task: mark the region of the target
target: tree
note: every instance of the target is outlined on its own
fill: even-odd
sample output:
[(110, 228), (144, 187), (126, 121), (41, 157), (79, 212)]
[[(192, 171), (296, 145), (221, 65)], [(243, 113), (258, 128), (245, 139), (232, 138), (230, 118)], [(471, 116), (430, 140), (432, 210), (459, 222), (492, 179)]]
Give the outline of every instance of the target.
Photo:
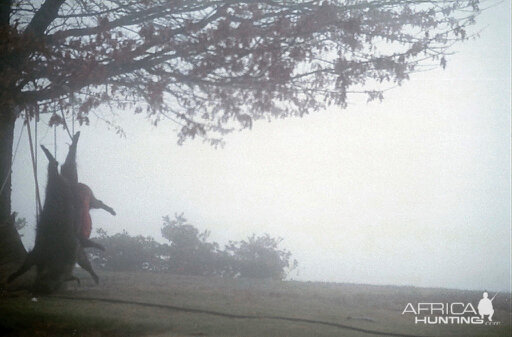
[(282, 242), (282, 238), (273, 238), (268, 234), (257, 237), (254, 233), (247, 241), (243, 240), (238, 242), (231, 242), (226, 246), (225, 251), (232, 256), (234, 262), (236, 274), (241, 277), (267, 279), (281, 280), (285, 278), (288, 272), (296, 268), (299, 263), (295, 260), (291, 261), (291, 252), (284, 249), (279, 249), (278, 245)]
[[(154, 124), (166, 118), (180, 125), (178, 142), (199, 136), (215, 145), (220, 144), (223, 135), (237, 129), (250, 128), (254, 120), (300, 116), (332, 104), (345, 107), (348, 95), (357, 92), (367, 94), (369, 99), (382, 99), (385, 84), (399, 84), (413, 72), (439, 65), (445, 67), (449, 46), (468, 37), (466, 30), (479, 12), (478, 0), (367, 0), (257, 1), (231, 0), (227, 1), (113, 0), (66, 1), (62, 0), (3, 0), (0, 4), (0, 177), (8, 179), (0, 197), (0, 237), (7, 235), (12, 242), (20, 240), (12, 229), (10, 201), (11, 182), (10, 177), (14, 124), (17, 118), (33, 118), (46, 113), (52, 125), (63, 124), (72, 113), (81, 124), (88, 124), (91, 113), (111, 124), (110, 114), (116, 114), (116, 108), (146, 114)], [(112, 108), (101, 110), (100, 105)], [(7, 254), (3, 247), (0, 255)]]
[(217, 243), (207, 241), (210, 235), (210, 231), (199, 232), (199, 230), (192, 225), (187, 223), (187, 220), (182, 215), (175, 215), (175, 218), (171, 220), (169, 216), (162, 217), (164, 222), (161, 230), (162, 236), (170, 242), (170, 245), (165, 245), (164, 250), (169, 258), (168, 263), (168, 271), (176, 274), (199, 275), (221, 275), (223, 270), (222, 261), (222, 256)]

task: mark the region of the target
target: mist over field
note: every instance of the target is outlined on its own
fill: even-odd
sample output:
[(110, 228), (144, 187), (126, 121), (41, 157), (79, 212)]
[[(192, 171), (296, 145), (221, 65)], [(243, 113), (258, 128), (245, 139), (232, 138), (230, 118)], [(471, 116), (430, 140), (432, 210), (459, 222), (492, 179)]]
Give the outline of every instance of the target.
[[(479, 19), (483, 28), (480, 38), (455, 46), (456, 54), (449, 57), (446, 69), (412, 74), (411, 80), (387, 92), (383, 101), (366, 103), (366, 97), (353, 98), (345, 110), (335, 108), (294, 119), (255, 122), (253, 128), (227, 136), (225, 147), (216, 149), (196, 139), (178, 147), (174, 124), (166, 122), (154, 128), (140, 115), (124, 114), (116, 120), (126, 133), (126, 139), (120, 138), (100, 121), (93, 119), (91, 127), (80, 128), (82, 133), (78, 161), (79, 178), (93, 188), (97, 196), (116, 209), (116, 218), (98, 211), (92, 213), (94, 226), (112, 234), (127, 230), (130, 235), (150, 235), (161, 242), (162, 216), (182, 213), (198, 230), (211, 230), (211, 240), (225, 245), (230, 240), (243, 240), (253, 233), (285, 238), (281, 246), (292, 252), (300, 266), (287, 277), (296, 280), (466, 289), (510, 291), (511, 242), (510, 93), (510, 2), (504, 2), (482, 13)], [(34, 238), (34, 187), (27, 138), (23, 134), (13, 168), (13, 209), (30, 224), (22, 231), (25, 247), (32, 247)], [(38, 142), (54, 150), (53, 131), (41, 122)], [(63, 162), (69, 140), (65, 131), (58, 129), (58, 159)], [(39, 159), (39, 185), (45, 186), (46, 161)], [(21, 124), (19, 120), (14, 133), (19, 135)]]

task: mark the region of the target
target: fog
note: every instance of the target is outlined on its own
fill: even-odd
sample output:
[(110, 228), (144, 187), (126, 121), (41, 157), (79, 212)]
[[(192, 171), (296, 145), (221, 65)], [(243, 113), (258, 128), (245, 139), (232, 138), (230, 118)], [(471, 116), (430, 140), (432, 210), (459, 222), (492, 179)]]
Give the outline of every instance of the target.
[[(202, 230), (211, 229), (211, 239), (220, 243), (247, 238), (252, 233), (267, 233), (285, 238), (282, 244), (299, 262), (299, 268), (288, 277), (301, 280), (477, 289), (510, 290), (511, 243), (510, 94), (510, 2), (505, 2), (481, 14), (479, 26), (484, 28), (479, 39), (457, 45), (446, 69), (414, 74), (408, 82), (386, 93), (383, 102), (366, 103), (366, 97), (354, 97), (346, 110), (335, 108), (300, 118), (255, 123), (252, 129), (227, 135), (225, 148), (215, 149), (197, 139), (177, 146), (176, 125), (165, 121), (155, 128), (140, 115), (119, 111), (118, 124), (126, 131), (127, 138), (120, 138), (101, 121), (93, 118), (90, 126), (82, 128), (78, 160), (80, 181), (87, 183), (97, 196), (117, 210), (116, 218), (97, 210), (92, 213), (94, 226), (115, 234), (125, 229), (131, 234), (150, 235), (161, 241), (161, 216), (183, 212), (190, 223)], [(23, 133), (13, 167), (13, 209), (29, 221), (22, 240), (28, 248), (33, 245), (35, 216), (34, 184), (26, 133)], [(54, 149), (53, 130), (40, 122), (38, 142)], [(58, 130), (58, 159), (63, 162), (69, 139), (64, 131)], [(39, 156), (39, 185), (44, 192), (46, 170), (44, 156)], [(22, 127), (19, 122), (14, 133), (17, 138)]]

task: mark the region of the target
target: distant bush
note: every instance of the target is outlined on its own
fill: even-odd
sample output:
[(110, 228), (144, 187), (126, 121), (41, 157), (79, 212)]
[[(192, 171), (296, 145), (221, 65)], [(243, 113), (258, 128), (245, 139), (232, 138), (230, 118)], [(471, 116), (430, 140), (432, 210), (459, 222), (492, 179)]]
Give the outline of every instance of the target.
[(234, 277), (284, 279), (289, 271), (297, 266), (297, 260), (291, 261), (291, 252), (278, 247), (283, 238), (272, 238), (268, 233), (261, 236), (253, 235), (246, 240), (236, 242), (232, 241), (221, 250), (218, 243), (208, 241), (210, 231), (201, 232), (187, 221), (182, 215), (175, 215), (174, 220), (167, 216), (163, 218), (163, 224), (161, 230), (162, 236), (170, 243), (160, 244), (151, 237), (138, 236), (132, 237), (126, 231), (109, 236), (102, 229), (98, 230), (98, 236), (92, 239), (106, 247), (105, 252), (95, 250), (89, 253), (91, 259), (95, 265), (103, 269), (115, 271), (150, 271), (189, 275), (217, 275), (225, 277)]
[(262, 279), (269, 278), (280, 280), (284, 279), (288, 271), (297, 267), (298, 263), (296, 260), (290, 261), (292, 253), (286, 250), (281, 250), (277, 247), (282, 242), (283, 238), (273, 238), (267, 234), (257, 237), (254, 233), (247, 241), (231, 242), (226, 246), (225, 251), (232, 257), (232, 264), (239, 277), (258, 278)]
[(23, 237), (23, 234), (20, 233), (21, 230), (27, 226), (27, 222), (26, 218), (18, 218), (16, 212), (13, 212), (12, 217), (14, 220), (14, 225), (20, 237)]
[(177, 274), (198, 275), (209, 275), (222, 274), (222, 268), (219, 264), (219, 245), (214, 242), (212, 243), (207, 241), (211, 232), (207, 231), (200, 233), (198, 229), (187, 223), (187, 220), (181, 215), (175, 215), (175, 218), (171, 220), (168, 216), (163, 217), (164, 224), (161, 230), (162, 236), (171, 243), (168, 245), (163, 245), (163, 248), (169, 258), (167, 267), (167, 271)]
[(115, 271), (137, 271), (142, 270), (159, 271), (163, 271), (165, 262), (161, 255), (162, 246), (151, 237), (137, 236), (131, 236), (125, 231), (109, 236), (101, 229), (97, 231), (98, 236), (94, 238), (94, 241), (102, 245), (107, 249), (104, 251), (93, 250), (89, 253), (93, 263), (103, 269)]

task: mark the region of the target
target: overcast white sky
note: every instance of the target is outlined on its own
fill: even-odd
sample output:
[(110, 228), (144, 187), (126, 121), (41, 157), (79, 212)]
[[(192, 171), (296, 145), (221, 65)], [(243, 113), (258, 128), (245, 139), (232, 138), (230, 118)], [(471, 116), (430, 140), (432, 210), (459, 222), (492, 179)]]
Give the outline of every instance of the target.
[[(388, 93), (382, 103), (353, 102), (346, 110), (334, 109), (297, 119), (255, 123), (253, 129), (228, 136), (226, 148), (216, 150), (199, 141), (188, 142), (183, 146), (176, 146), (175, 125), (165, 123), (155, 128), (138, 116), (123, 113), (120, 122), (127, 134), (127, 139), (121, 139), (99, 122), (83, 129), (79, 147), (79, 178), (93, 188), (97, 197), (114, 207), (118, 214), (115, 218), (101, 211), (92, 211), (93, 223), (113, 234), (125, 228), (131, 234), (151, 235), (160, 240), (161, 216), (184, 212), (188, 220), (198, 228), (212, 230), (211, 239), (220, 243), (246, 238), (253, 233), (284, 237), (283, 247), (292, 251), (300, 268), (290, 276), (295, 279), (344, 282), (503, 290), (510, 290), (511, 242), (511, 169), (510, 2), (505, 1), (480, 16), (479, 27), (486, 27), (479, 39), (456, 46), (457, 54), (449, 58), (447, 69), (412, 75), (412, 80)], [(30, 221), (23, 240), (31, 248), (34, 236), (34, 185), (25, 133), (14, 163), (13, 188), (13, 208)], [(53, 132), (41, 126), (39, 141), (53, 149)], [(60, 131), (58, 150), (61, 163), (67, 151), (68, 136)], [(46, 161), (40, 160), (40, 186), (44, 190)]]

